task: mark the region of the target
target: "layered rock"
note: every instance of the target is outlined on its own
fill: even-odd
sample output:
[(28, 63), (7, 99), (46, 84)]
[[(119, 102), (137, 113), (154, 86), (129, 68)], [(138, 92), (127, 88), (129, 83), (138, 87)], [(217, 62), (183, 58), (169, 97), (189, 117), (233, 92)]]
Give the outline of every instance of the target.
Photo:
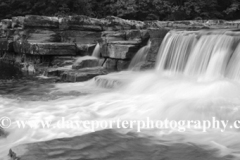
[[(99, 64), (95, 61), (85, 61), (83, 65), (79, 68), (102, 66), (109, 71), (117, 71), (126, 70), (130, 62), (140, 48), (147, 44), (148, 39), (152, 40), (150, 50), (147, 56), (147, 64), (141, 64), (140, 69), (151, 68), (156, 60), (156, 56), (163, 39), (168, 31), (172, 29), (184, 29), (197, 30), (205, 28), (227, 28), (236, 29), (240, 26), (238, 21), (209, 20), (181, 21), (145, 21), (145, 22), (130, 20), (126, 20), (116, 17), (111, 16), (101, 19), (92, 18), (80, 15), (61, 17), (52, 17), (32, 15), (28, 15), (26, 16), (20, 16), (2, 20), (0, 26), (1, 26), (0, 35), (0, 56), (7, 54), (14, 55), (17, 62), (26, 65), (34, 65), (37, 69), (39, 66), (50, 67), (54, 67), (53, 70), (62, 70), (55, 68), (68, 67), (75, 68), (73, 62), (76, 57), (90, 55), (91, 56), (96, 46), (101, 50), (98, 52)], [(70, 60), (58, 57), (75, 57)], [(59, 72), (59, 76), (64, 72)], [(79, 69), (78, 66), (75, 70)], [(74, 69), (70, 72), (72, 73)]]

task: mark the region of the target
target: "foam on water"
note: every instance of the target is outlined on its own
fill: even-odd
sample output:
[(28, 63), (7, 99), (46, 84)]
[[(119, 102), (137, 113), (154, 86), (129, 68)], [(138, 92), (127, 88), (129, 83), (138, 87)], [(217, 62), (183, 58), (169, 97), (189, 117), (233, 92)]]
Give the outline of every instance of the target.
[[(157, 120), (162, 120), (166, 119), (173, 120), (209, 120), (214, 117), (219, 120), (229, 120), (231, 123), (240, 118), (240, 84), (237, 77), (238, 69), (234, 69), (229, 63), (226, 59), (230, 59), (234, 49), (228, 48), (227, 45), (237, 46), (234, 39), (227, 35), (208, 35), (204, 35), (199, 37), (194, 33), (190, 32), (177, 35), (170, 33), (166, 36), (159, 53), (159, 61), (155, 71), (143, 72), (123, 72), (119, 74), (112, 74), (111, 78), (125, 77), (123, 83), (120, 88), (108, 89), (103, 88), (94, 84), (94, 80), (82, 83), (68, 84), (56, 84), (55, 88), (51, 89), (51, 94), (58, 92), (64, 92), (79, 91), (87, 94), (79, 96), (63, 96), (58, 99), (46, 101), (32, 101), (11, 99), (0, 97), (0, 117), (5, 116), (9, 117), (13, 120), (46, 119), (51, 120), (55, 122), (63, 117), (69, 120), (111, 120), (119, 118), (123, 120), (145, 120), (146, 117)], [(189, 142), (204, 146), (210, 149), (214, 148), (219, 150), (219, 156), (224, 156), (230, 154), (235, 155), (238, 160), (240, 156), (240, 137), (239, 130), (228, 128), (223, 133), (218, 129), (210, 129), (204, 133), (198, 129), (187, 129), (186, 132), (179, 132), (173, 129), (159, 129), (143, 130), (143, 134), (147, 134), (174, 142), (181, 142), (185, 143)], [(0, 140), (0, 155), (6, 155), (10, 147), (20, 144), (30, 142), (42, 141), (64, 137), (71, 137), (88, 133), (91, 131), (81, 128), (77, 128), (63, 129), (59, 128), (45, 129), (21, 129), (11, 128), (7, 129), (9, 136)], [(202, 73), (207, 76), (209, 78), (202, 78)], [(203, 46), (213, 45), (207, 49)], [(201, 50), (201, 55), (197, 60), (195, 56), (199, 56)], [(195, 64), (197, 67), (189, 67)], [(226, 77), (226, 73), (232, 73)], [(135, 127), (132, 131), (136, 131)], [(231, 79), (229, 77), (235, 77)]]

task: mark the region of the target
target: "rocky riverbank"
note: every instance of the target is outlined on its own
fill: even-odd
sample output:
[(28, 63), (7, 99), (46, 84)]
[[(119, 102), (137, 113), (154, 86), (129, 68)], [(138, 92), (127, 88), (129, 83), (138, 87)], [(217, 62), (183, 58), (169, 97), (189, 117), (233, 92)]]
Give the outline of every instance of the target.
[[(116, 17), (108, 17), (104, 19), (97, 19), (84, 16), (51, 17), (32, 15), (28, 15), (24, 17), (14, 17), (11, 19), (5, 19), (0, 22), (0, 53), (2, 59), (20, 64), (23, 71), (29, 74), (42, 74), (60, 77), (64, 81), (81, 81), (86, 80), (95, 76), (105, 74), (114, 71), (119, 71), (126, 70), (131, 60), (139, 49), (147, 43), (149, 38), (152, 43), (150, 50), (147, 57), (147, 61), (142, 68), (153, 67), (159, 47), (164, 37), (168, 31), (173, 29), (194, 30), (214, 28), (227, 28), (236, 29), (240, 27), (238, 22), (232, 22), (220, 20), (212, 21), (177, 21), (173, 22), (169, 21), (150, 21), (142, 22), (140, 21), (126, 20)], [(97, 59), (93, 61), (90, 57), (85, 58), (79, 64), (78, 62), (79, 58), (92, 55), (94, 51), (97, 55)], [(81, 67), (74, 67), (77, 62)]]

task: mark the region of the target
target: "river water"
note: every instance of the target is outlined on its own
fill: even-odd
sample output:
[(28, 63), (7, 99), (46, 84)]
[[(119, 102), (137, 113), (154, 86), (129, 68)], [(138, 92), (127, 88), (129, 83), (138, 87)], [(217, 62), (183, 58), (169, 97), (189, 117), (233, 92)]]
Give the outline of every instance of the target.
[[(239, 63), (237, 63), (239, 53), (238, 40), (238, 36), (234, 33), (225, 32), (221, 31), (216, 33), (196, 32), (170, 32), (166, 37), (159, 51), (157, 64), (155, 70), (140, 72), (128, 71), (116, 74), (112, 74), (110, 79), (116, 79), (122, 81), (120, 87), (110, 88), (97, 85), (94, 80), (78, 83), (46, 83), (24, 82), (13, 85), (6, 85), (1, 87), (0, 106), (0, 117), (6, 116), (12, 120), (47, 119), (55, 122), (64, 117), (69, 120), (111, 120), (119, 118), (123, 120), (144, 120), (148, 117), (154, 120), (165, 120), (166, 118), (170, 120), (211, 120), (213, 116), (218, 120), (228, 120), (231, 124), (236, 120), (240, 119), (240, 113), (239, 109), (240, 103)], [(205, 133), (200, 129), (189, 128), (184, 132), (180, 132), (176, 129), (143, 129), (142, 133), (149, 134), (160, 139), (167, 139), (174, 142), (188, 143), (189, 142), (203, 146), (207, 149), (217, 149), (219, 158), (228, 155), (234, 155), (236, 160), (240, 158), (240, 135), (238, 129), (227, 127), (223, 133), (218, 129), (208, 129)], [(65, 137), (70, 137), (90, 133), (89, 130), (82, 128), (57, 128), (45, 129), (41, 128), (33, 129), (17, 129), (15, 123), (11, 128), (5, 129), (9, 134), (8, 136), (0, 139), (0, 155), (6, 156), (10, 148), (19, 144), (48, 140)], [(136, 128), (132, 128), (131, 131), (136, 132)]]

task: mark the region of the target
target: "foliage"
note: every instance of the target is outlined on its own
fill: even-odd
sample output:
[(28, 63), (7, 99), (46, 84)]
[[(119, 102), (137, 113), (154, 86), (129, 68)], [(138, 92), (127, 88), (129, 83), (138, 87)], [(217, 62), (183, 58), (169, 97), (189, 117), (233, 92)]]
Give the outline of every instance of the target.
[(1, 0), (0, 5), (0, 18), (9, 18), (13, 16), (18, 16), (30, 14), (37, 15), (60, 16), (79, 14), (100, 18), (112, 15), (128, 19), (145, 20), (174, 20), (197, 19), (240, 19), (240, 0)]

